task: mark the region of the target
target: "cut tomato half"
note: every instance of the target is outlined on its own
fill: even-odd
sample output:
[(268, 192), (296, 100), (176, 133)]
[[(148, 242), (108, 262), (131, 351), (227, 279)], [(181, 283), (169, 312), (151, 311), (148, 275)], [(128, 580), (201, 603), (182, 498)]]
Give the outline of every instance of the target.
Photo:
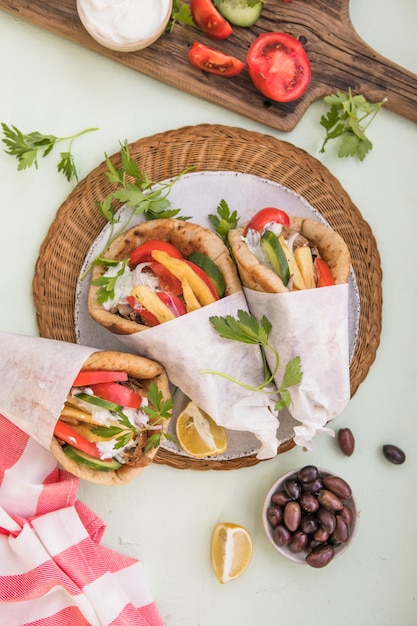
[(132, 408), (140, 408), (142, 401), (142, 396), (129, 388), (114, 382), (108, 383), (101, 383), (92, 386), (93, 394), (101, 398), (122, 406)]
[(128, 376), (126, 372), (120, 371), (99, 371), (80, 371), (73, 383), (73, 386), (78, 387), (87, 386), (99, 383), (110, 382), (122, 382), (128, 380)]
[(217, 39), (224, 39), (230, 36), (234, 32), (230, 24), (220, 13), (216, 8), (211, 0), (191, 0), (190, 9), (194, 23), (204, 31), (207, 36)]
[(220, 51), (213, 49), (198, 42), (194, 42), (189, 52), (189, 59), (192, 64), (199, 69), (205, 72), (214, 74), (219, 76), (232, 77), (240, 73), (244, 67), (244, 63), (233, 56), (227, 55)]
[(262, 33), (250, 46), (247, 56), (247, 62), (249, 75), (256, 88), (266, 97), (272, 100), (280, 102), (289, 102), (299, 99), (307, 90), (311, 77), (311, 68), (309, 59), (301, 43), (291, 35), (281, 32)]

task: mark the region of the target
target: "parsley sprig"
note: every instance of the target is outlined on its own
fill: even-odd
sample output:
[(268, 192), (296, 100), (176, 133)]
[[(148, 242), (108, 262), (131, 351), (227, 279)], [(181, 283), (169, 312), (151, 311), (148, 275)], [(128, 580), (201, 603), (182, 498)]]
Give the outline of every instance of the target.
[(52, 134), (46, 135), (36, 131), (26, 134), (21, 131), (14, 125), (10, 126), (2, 122), (1, 124), (4, 135), (3, 142), (7, 147), (6, 153), (16, 157), (18, 161), (18, 170), (23, 170), (34, 165), (37, 170), (39, 165), (38, 156), (46, 157), (52, 151), (56, 144), (66, 141), (69, 142), (66, 151), (60, 152), (60, 160), (57, 165), (58, 172), (63, 173), (69, 182), (74, 177), (78, 182), (78, 175), (72, 150), (72, 146), (75, 139), (88, 132), (99, 130), (96, 128), (89, 128), (70, 136), (64, 137), (58, 137)]
[[(107, 169), (106, 175), (110, 183), (115, 185), (115, 189), (111, 192), (101, 201), (95, 201), (100, 214), (111, 224), (106, 243), (97, 258), (91, 262), (81, 276), (81, 280), (86, 276), (94, 265), (103, 263), (102, 257), (104, 252), (113, 242), (119, 236), (128, 229), (133, 219), (137, 215), (144, 214), (147, 220), (178, 217), (185, 220), (189, 217), (179, 217), (180, 209), (170, 209), (171, 202), (167, 199), (172, 188), (179, 179), (192, 168), (187, 168), (169, 182), (165, 183), (157, 183), (149, 179), (146, 173), (142, 172), (129, 152), (128, 142), (125, 140), (120, 146), (121, 168), (115, 167), (109, 157), (105, 154)], [(122, 225), (118, 214), (121, 204), (131, 211)]]
[(133, 437), (137, 437), (142, 432), (148, 431), (158, 428), (148, 437), (144, 451), (146, 452), (159, 446), (163, 437), (169, 440), (175, 440), (174, 436), (168, 433), (163, 433), (161, 428), (163, 421), (172, 418), (173, 398), (164, 401), (162, 392), (158, 388), (153, 381), (149, 386), (147, 396), (150, 404), (142, 409), (150, 419), (150, 423), (139, 429), (134, 426), (123, 412), (122, 407), (114, 411), (117, 417), (120, 426), (99, 426), (92, 429), (92, 433), (104, 438), (115, 438), (117, 443), (113, 446), (116, 450), (124, 447)]
[(172, 10), (170, 19), (164, 32), (172, 32), (175, 26), (175, 24), (180, 23), (190, 26), (196, 26), (193, 20), (189, 4), (185, 3), (180, 0), (173, 0)]
[(117, 271), (113, 276), (103, 275), (91, 281), (91, 284), (100, 288), (97, 291), (97, 300), (101, 305), (108, 301), (114, 299), (116, 282), (118, 278), (123, 275), (129, 259), (127, 258), (122, 261), (120, 261), (99, 257), (94, 260), (94, 265), (102, 264), (106, 266), (116, 266), (120, 264), (120, 266)]
[[(279, 399), (275, 406), (276, 411), (291, 406), (292, 401), (289, 388), (300, 383), (302, 376), (300, 356), (295, 357), (290, 361), (286, 365), (282, 381), (278, 388), (272, 390), (267, 388), (273, 383), (279, 367), (279, 353), (268, 341), (272, 326), (267, 317), (263, 316), (259, 323), (255, 316), (243, 310), (239, 310), (237, 319), (230, 315), (222, 317), (218, 316), (213, 316), (209, 318), (212, 325), (222, 338), (249, 344), (259, 345), (261, 350), (264, 368), (264, 382), (257, 386), (251, 386), (228, 375), (214, 370), (203, 370), (199, 373), (210, 373), (219, 375), (247, 389), (270, 394), (278, 393)], [(273, 371), (269, 369), (266, 358), (266, 350), (271, 351), (275, 357), (275, 363)]]
[(223, 198), (219, 203), (216, 209), (218, 215), (212, 214), (207, 215), (216, 232), (226, 245), (228, 245), (227, 237), (230, 230), (235, 228), (238, 226), (239, 218), (237, 211), (231, 212), (229, 207), (226, 201)]
[(333, 139), (341, 138), (338, 154), (339, 157), (357, 156), (361, 162), (373, 147), (372, 143), (366, 135), (366, 130), (386, 101), (385, 99), (377, 103), (369, 103), (364, 96), (359, 94), (354, 96), (349, 87), (348, 93), (338, 92), (324, 97), (324, 101), (331, 106), (327, 114), (321, 117), (320, 123), (326, 130), (326, 135), (319, 153), (324, 153), (327, 142)]

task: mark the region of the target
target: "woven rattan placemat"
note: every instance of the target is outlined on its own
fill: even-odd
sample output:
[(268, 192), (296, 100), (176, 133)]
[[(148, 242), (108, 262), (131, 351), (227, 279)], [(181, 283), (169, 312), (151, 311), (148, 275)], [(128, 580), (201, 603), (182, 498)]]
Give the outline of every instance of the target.
[[(345, 240), (349, 248), (356, 277), (360, 300), (359, 334), (350, 369), (352, 396), (366, 376), (375, 358), (380, 339), (382, 302), (382, 273), (376, 241), (369, 226), (338, 181), (318, 160), (291, 144), (260, 133), (218, 125), (197, 125), (178, 129), (147, 137), (130, 144), (129, 149), (141, 169), (154, 181), (161, 181), (179, 174), (187, 167), (193, 166), (193, 171), (233, 171), (255, 175), (278, 183), (303, 196)], [(104, 199), (112, 189), (105, 174), (107, 167), (104, 161), (78, 184), (59, 209), (41, 246), (33, 280), (33, 294), (40, 336), (75, 343), (74, 314), (76, 287), (80, 271), (89, 249), (106, 223), (97, 212), (95, 201)], [(154, 461), (182, 469), (235, 469), (252, 465), (258, 462), (254, 455), (222, 461), (192, 459), (161, 449)], [(116, 167), (120, 167), (120, 152), (110, 157)], [(293, 441), (281, 445), (280, 453), (293, 448)]]

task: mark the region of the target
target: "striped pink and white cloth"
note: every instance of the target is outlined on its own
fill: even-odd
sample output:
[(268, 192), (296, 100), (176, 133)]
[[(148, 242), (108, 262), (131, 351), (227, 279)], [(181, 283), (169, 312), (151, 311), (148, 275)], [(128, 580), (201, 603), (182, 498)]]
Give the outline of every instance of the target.
[(6, 626), (163, 626), (163, 622), (146, 583), (140, 562), (117, 553), (100, 545), (105, 528), (104, 523), (87, 507), (77, 499), (78, 479), (59, 468), (52, 454), (0, 414), (0, 624)]

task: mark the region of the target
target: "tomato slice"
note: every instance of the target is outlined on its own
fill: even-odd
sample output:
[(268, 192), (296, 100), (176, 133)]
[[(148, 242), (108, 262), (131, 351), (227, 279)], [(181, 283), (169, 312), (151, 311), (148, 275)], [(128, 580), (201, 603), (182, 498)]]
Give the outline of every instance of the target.
[(161, 240), (148, 240), (136, 248), (131, 254), (129, 260), (129, 266), (134, 267), (140, 263), (148, 262), (152, 260), (151, 254), (153, 250), (160, 250), (164, 251), (174, 258), (183, 258), (183, 256), (179, 250), (171, 243)]
[(183, 301), (172, 293), (160, 292), (156, 292), (157, 295), (163, 303), (167, 305), (175, 316), (178, 317), (187, 313), (187, 310)]
[(80, 371), (75, 380), (74, 381), (72, 386), (78, 387), (79, 386), (87, 386), (99, 383), (110, 382), (120, 382), (128, 380), (128, 376), (126, 372), (120, 371)]
[(214, 283), (210, 277), (200, 267), (188, 260), (184, 260), (202, 280), (203, 280), (210, 290), (215, 299), (218, 300), (220, 299)]
[(134, 296), (126, 296), (126, 300), (135, 312), (142, 318), (144, 322), (147, 322), (149, 326), (155, 326), (160, 324), (159, 320), (152, 313), (142, 306)]
[(189, 59), (192, 64), (199, 69), (205, 72), (221, 76), (228, 77), (236, 76), (238, 74), (244, 69), (244, 63), (233, 56), (227, 55), (220, 51), (211, 48), (195, 41), (189, 52)]
[(335, 285), (335, 281), (330, 269), (328, 265), (324, 260), (320, 258), (316, 258), (314, 262), (314, 266), (315, 270), (317, 287), (322, 287)]
[(93, 394), (101, 398), (122, 406), (132, 408), (140, 408), (142, 401), (141, 395), (126, 387), (117, 383), (110, 382), (108, 383), (101, 383), (92, 386)]
[(286, 213), (280, 209), (273, 207), (265, 207), (253, 215), (248, 224), (243, 234), (246, 235), (249, 229), (255, 230), (259, 232), (263, 231), (263, 230), (268, 223), (273, 222), (280, 224), (284, 226), (290, 226), (290, 219), (287, 213)]
[(207, 36), (217, 39), (224, 39), (230, 36), (234, 32), (230, 24), (220, 13), (216, 8), (211, 0), (191, 0), (190, 8), (193, 20), (196, 25), (203, 29)]
[(150, 266), (154, 273), (158, 278), (159, 285), (162, 290), (178, 296), (182, 295), (182, 288), (181, 281), (175, 276), (164, 266), (160, 263), (156, 261), (152, 260)]
[(310, 82), (311, 76), (311, 66), (307, 55), (301, 43), (289, 34), (281, 32), (262, 33), (250, 46), (247, 57), (248, 71), (254, 85), (265, 97), (278, 102), (289, 102), (299, 99), (305, 92)]
[(55, 426), (54, 434), (57, 438), (67, 443), (81, 451), (97, 459), (101, 458), (99, 449), (95, 443), (88, 441), (85, 437), (78, 433), (69, 425), (61, 420), (58, 420)]

